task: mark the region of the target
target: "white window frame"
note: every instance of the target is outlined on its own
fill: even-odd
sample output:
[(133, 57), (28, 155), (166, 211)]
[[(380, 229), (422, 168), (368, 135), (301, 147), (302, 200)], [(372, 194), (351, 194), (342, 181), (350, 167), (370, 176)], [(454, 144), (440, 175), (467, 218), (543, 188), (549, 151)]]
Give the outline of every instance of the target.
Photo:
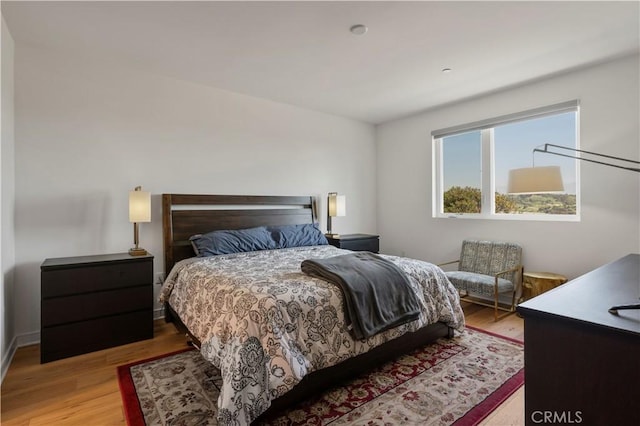
[[(576, 149), (580, 149), (579, 119), (579, 100), (570, 101), (526, 111), (466, 124), (433, 131), (432, 136), (432, 214), (433, 218), (512, 220), (580, 222), (580, 161), (575, 161), (576, 181), (576, 215), (558, 214), (495, 213), (495, 192), (494, 147), (493, 130), (496, 126), (569, 112), (576, 112)], [(444, 192), (444, 180), (442, 138), (471, 131), (481, 131), (481, 213), (445, 213), (443, 204)]]

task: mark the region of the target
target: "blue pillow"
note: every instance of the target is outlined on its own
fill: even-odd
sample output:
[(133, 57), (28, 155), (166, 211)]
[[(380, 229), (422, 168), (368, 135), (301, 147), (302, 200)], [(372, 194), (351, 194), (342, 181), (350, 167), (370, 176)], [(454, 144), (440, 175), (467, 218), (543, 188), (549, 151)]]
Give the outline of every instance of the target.
[(328, 241), (327, 240), (316, 224), (307, 223), (309, 224), (273, 226), (267, 228), (271, 232), (272, 236), (275, 241), (278, 248), (284, 248), (319, 245), (327, 245)]
[(236, 230), (220, 230), (201, 235), (202, 234), (195, 235), (189, 238), (198, 257), (204, 257), (216, 255), (237, 253), (271, 249), (276, 249), (276, 243), (273, 239), (271, 234), (266, 227), (251, 228)]

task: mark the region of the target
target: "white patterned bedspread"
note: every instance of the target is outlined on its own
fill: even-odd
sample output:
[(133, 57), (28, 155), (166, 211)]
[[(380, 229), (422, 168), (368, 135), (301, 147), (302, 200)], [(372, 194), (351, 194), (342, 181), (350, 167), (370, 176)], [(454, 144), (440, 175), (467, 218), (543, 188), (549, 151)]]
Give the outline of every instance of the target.
[(395, 264), (406, 273), (413, 288), (417, 293), (423, 309), (419, 319), (378, 334), (364, 341), (355, 341), (346, 328), (341, 289), (323, 280), (309, 277), (301, 272), (300, 265), (304, 259), (323, 258), (349, 253), (332, 246), (313, 246), (187, 259), (175, 265), (162, 288), (161, 301), (168, 301), (186, 326), (201, 341), (201, 355), (221, 370), (224, 383), (220, 393), (218, 419), (219, 424), (248, 424), (266, 410), (273, 400), (293, 388), (304, 376), (313, 371), (334, 365), (408, 332), (439, 321), (459, 330), (464, 328), (464, 318), (457, 292), (440, 268), (424, 261), (381, 255)]

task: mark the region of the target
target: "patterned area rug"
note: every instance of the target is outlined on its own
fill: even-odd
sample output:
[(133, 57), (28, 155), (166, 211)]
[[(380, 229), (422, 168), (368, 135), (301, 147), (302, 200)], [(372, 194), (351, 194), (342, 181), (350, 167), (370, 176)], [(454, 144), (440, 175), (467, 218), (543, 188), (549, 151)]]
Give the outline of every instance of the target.
[[(521, 386), (524, 380), (524, 351), (521, 343), (467, 327), (465, 332), (451, 339), (443, 339), (403, 356), (380, 367), (266, 420), (263, 424), (278, 425), (327, 424), (336, 425), (385, 425), (408, 424), (433, 425), (476, 425)], [(130, 426), (150, 425), (216, 425), (216, 403), (221, 382), (219, 371), (201, 357), (198, 351), (188, 350), (118, 367), (118, 375), (127, 420)]]

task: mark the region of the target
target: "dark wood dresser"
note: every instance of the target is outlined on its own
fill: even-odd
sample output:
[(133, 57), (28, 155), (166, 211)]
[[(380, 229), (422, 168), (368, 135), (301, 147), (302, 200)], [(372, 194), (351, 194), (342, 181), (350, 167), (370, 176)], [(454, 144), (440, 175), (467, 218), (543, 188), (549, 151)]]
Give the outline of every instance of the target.
[(613, 306), (640, 303), (640, 254), (632, 254), (610, 263), (519, 305), (518, 312), (524, 317), (525, 339), (525, 425), (556, 424), (612, 425), (640, 425), (640, 410), (638, 403), (640, 380), (640, 310), (620, 310), (618, 316), (607, 312)]
[(329, 244), (339, 248), (355, 251), (369, 251), (375, 253), (379, 252), (379, 235), (363, 234), (342, 234), (336, 237), (327, 237)]
[(42, 363), (140, 340), (153, 338), (153, 256), (131, 256), (127, 253), (47, 259), (41, 264), (41, 359)]

